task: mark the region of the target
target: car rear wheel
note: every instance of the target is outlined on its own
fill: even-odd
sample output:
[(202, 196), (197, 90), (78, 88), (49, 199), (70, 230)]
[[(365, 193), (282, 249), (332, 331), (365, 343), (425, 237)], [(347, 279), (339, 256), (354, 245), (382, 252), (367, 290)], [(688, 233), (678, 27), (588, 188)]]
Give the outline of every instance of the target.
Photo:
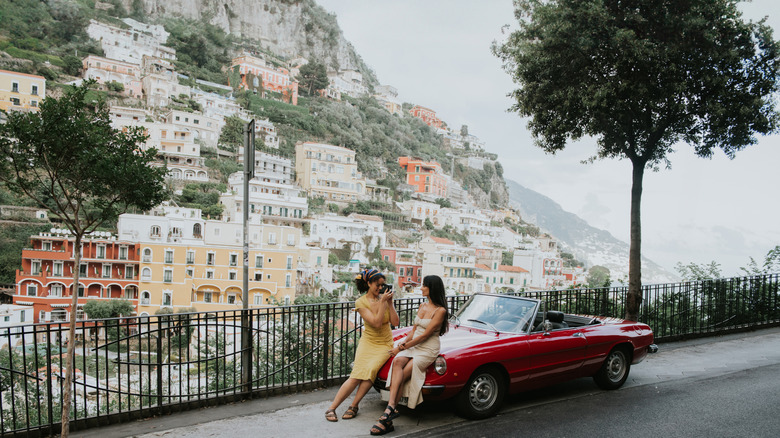
[(601, 389), (612, 390), (620, 388), (626, 382), (630, 369), (630, 362), (628, 354), (624, 348), (615, 347), (608, 355), (601, 368), (593, 378), (595, 382)]
[(458, 413), (462, 416), (469, 419), (482, 419), (490, 417), (496, 414), (502, 405), (506, 391), (506, 384), (500, 371), (494, 368), (480, 368), (472, 375), (467, 384), (458, 395), (457, 402)]

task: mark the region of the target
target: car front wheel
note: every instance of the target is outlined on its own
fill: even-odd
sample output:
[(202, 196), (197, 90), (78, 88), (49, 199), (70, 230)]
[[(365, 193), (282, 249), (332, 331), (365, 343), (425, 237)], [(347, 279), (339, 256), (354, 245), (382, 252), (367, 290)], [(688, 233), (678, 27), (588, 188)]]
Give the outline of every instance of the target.
[(615, 348), (609, 354), (597, 374), (593, 376), (594, 381), (601, 389), (612, 390), (620, 388), (626, 382), (630, 369), (630, 361), (627, 352), (621, 348)]
[(502, 374), (494, 368), (481, 368), (474, 373), (458, 396), (457, 403), (458, 413), (462, 416), (469, 419), (482, 419), (490, 417), (496, 414), (502, 405), (506, 391), (506, 385)]

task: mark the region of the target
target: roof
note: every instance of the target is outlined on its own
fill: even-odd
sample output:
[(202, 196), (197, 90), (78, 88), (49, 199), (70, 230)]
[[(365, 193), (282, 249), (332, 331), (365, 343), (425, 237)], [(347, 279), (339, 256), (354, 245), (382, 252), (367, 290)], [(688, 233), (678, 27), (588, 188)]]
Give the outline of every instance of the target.
[(367, 215), (356, 213), (352, 213), (348, 216), (355, 218), (364, 220), (373, 221), (383, 222), (382, 218), (378, 216), (372, 215)]
[(434, 242), (442, 244), (453, 245), (455, 244), (455, 242), (445, 238), (441, 238), (432, 236), (431, 237), (432, 240), (433, 238)]
[(517, 266), (504, 265), (500, 265), (499, 268), (500, 271), (512, 272), (523, 273), (527, 273), (530, 272), (521, 267)]
[(479, 264), (479, 263), (474, 265), (476, 269), (486, 270), (490, 271), (491, 270), (490, 267), (484, 264)]

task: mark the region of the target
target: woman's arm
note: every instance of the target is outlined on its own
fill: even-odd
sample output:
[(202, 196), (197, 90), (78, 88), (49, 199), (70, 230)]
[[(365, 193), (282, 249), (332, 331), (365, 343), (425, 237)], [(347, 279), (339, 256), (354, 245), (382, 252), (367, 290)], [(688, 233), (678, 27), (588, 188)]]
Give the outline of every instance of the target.
[(370, 307), (366, 308), (367, 307), (358, 308), (357, 310), (365, 322), (367, 324), (374, 328), (379, 328), (383, 324), (385, 305), (381, 302), (370, 304)]

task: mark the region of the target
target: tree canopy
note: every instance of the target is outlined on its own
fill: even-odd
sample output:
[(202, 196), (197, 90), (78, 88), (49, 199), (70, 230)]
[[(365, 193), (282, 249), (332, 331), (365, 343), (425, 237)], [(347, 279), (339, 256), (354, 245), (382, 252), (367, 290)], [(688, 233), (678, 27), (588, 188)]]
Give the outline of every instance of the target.
[[(94, 81), (86, 81), (80, 87), (70, 90), (61, 98), (49, 97), (43, 100), (37, 112), (5, 112), (6, 123), (0, 125), (0, 179), (9, 189), (24, 194), (40, 206), (49, 210), (75, 237), (75, 247), (80, 249), (83, 236), (103, 225), (113, 224), (119, 214), (131, 207), (147, 211), (167, 198), (164, 183), (166, 168), (162, 166), (150, 166), (155, 160), (157, 151), (153, 148), (144, 151), (143, 146), (146, 137), (140, 128), (131, 128), (126, 132), (113, 128), (110, 122), (108, 108), (104, 101), (90, 101), (86, 94)], [(62, 409), (62, 436), (68, 436), (70, 403), (64, 403)], [(73, 373), (66, 373), (63, 398), (69, 400)], [(69, 342), (67, 354), (67, 370), (73, 369), (74, 342)], [(70, 318), (69, 339), (75, 339), (75, 318)], [(71, 309), (77, 309), (78, 294), (71, 290)], [(79, 269), (73, 269), (73, 285), (79, 285)], [(80, 251), (74, 251), (74, 266), (80, 266)]]
[(326, 68), (324, 64), (314, 61), (312, 61), (302, 66), (299, 71), (299, 81), (301, 93), (311, 97), (313, 95), (318, 91), (326, 88), (329, 84)]
[(631, 237), (627, 318), (636, 320), (641, 300), (640, 264), (641, 244), (640, 206), (644, 169), (670, 164), (669, 155), (678, 142), (691, 145), (698, 156), (711, 157), (717, 148), (733, 159), (735, 152), (756, 142), (755, 133), (772, 133), (778, 124), (774, 98), (778, 84), (778, 44), (772, 37), (772, 30), (763, 22), (747, 22), (742, 19), (736, 0), (633, 0), (629, 1), (597, 0), (517, 0), (515, 14), (520, 27), (504, 42), (492, 48), (519, 87), (511, 93), (515, 103), (510, 109), (531, 119), (528, 124), (538, 146), (551, 153), (564, 149), (568, 141), (590, 136), (596, 138), (597, 150), (593, 158), (629, 159), (632, 164)]

